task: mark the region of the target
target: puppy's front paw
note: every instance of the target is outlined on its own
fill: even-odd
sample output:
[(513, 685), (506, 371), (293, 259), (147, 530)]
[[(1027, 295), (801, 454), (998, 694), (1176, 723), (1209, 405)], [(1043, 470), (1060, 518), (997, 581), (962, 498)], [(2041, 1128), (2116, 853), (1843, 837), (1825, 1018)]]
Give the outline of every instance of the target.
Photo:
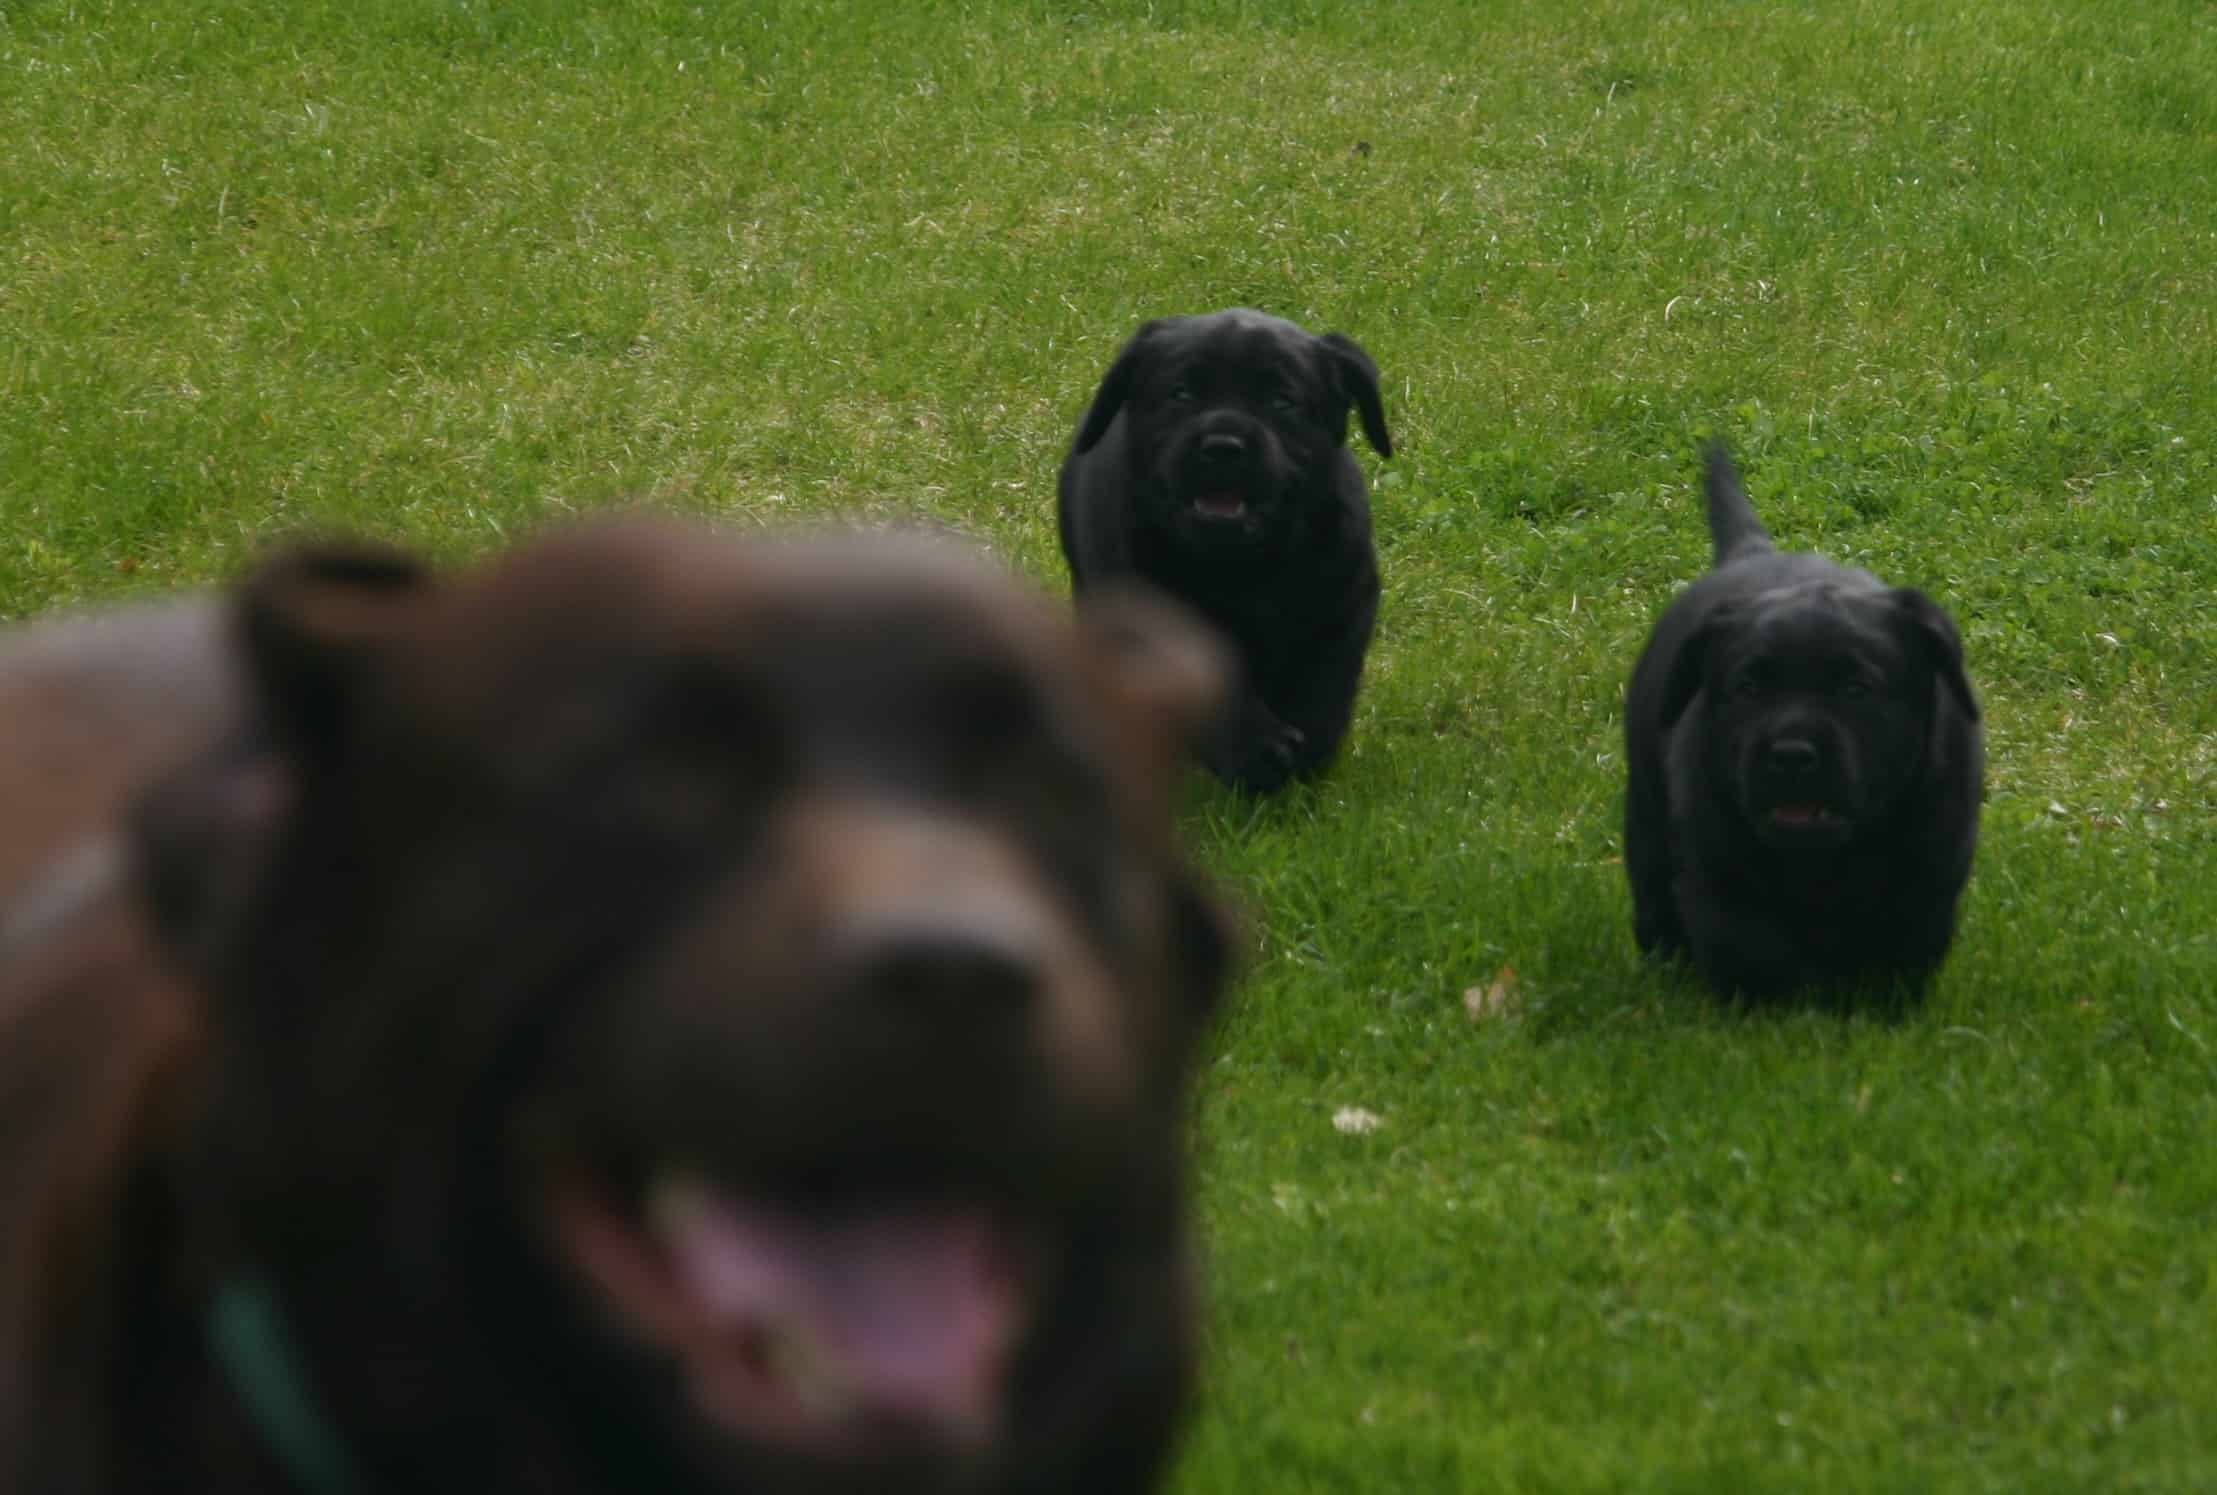
[(1224, 775), (1235, 787), (1255, 794), (1270, 794), (1282, 789), (1294, 776), (1307, 737), (1302, 730), (1274, 719), (1263, 726), (1249, 739), (1232, 770)]

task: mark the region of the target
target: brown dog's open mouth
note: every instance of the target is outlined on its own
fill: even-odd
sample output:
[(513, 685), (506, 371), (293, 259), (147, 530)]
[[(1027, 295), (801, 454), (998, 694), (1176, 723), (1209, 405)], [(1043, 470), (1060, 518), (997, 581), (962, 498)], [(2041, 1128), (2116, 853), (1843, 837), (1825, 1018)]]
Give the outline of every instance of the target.
[(1247, 510), (1246, 500), (1236, 492), (1221, 491), (1203, 493), (1192, 499), (1192, 508), (1203, 519), (1215, 521), (1233, 521), (1245, 518)]
[(551, 1203), (558, 1240), (575, 1265), (629, 1324), (678, 1363), (702, 1412), (737, 1435), (811, 1452), (867, 1454), (883, 1438), (925, 1441), (960, 1454), (983, 1450), (998, 1436), (1028, 1298), (1016, 1235), (984, 1208), (906, 1206), (825, 1216), (736, 1199), (695, 1175), (671, 1172), (654, 1179), (632, 1211), (587, 1177), (573, 1174), (555, 1187)]

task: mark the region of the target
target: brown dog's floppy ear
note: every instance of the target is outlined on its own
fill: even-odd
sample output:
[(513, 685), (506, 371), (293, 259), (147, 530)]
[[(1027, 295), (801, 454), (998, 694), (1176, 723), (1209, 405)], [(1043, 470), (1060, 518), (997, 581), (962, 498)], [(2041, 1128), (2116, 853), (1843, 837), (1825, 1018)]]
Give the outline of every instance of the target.
[(1680, 644), (1664, 682), (1660, 704), (1661, 724), (1666, 730), (1675, 726), (1705, 682), (1709, 653), (1715, 638), (1728, 616), (1727, 610), (1719, 609), (1705, 618), (1699, 627)]
[(1382, 407), (1378, 370), (1373, 360), (1359, 344), (1342, 334), (1333, 331), (1317, 339), (1325, 351), (1339, 390), (1358, 411), (1366, 438), (1382, 457), (1391, 458), (1393, 450)]
[(1152, 341), (1167, 324), (1163, 318), (1144, 323), (1126, 343), (1106, 374), (1080, 427), (1074, 445), (1075, 453), (1082, 454), (1089, 451), (1102, 439), (1129, 396), (1133, 385), (1152, 350)]
[(1893, 591), (1893, 599), (1906, 625), (1933, 666), (1936, 674), (1954, 697), (1969, 720), (1980, 721), (1980, 711), (1967, 676), (1959, 632), (1944, 610), (1924, 592), (1912, 587), (1900, 587)]
[(389, 634), (394, 620), (430, 586), (429, 571), (405, 551), (365, 542), (320, 542), (289, 548), (267, 560), (250, 576), (238, 599), (238, 626), (250, 677), (271, 725), (288, 745), (313, 754), (328, 746), (341, 729), (357, 678)]
[[(1219, 732), (1231, 704), (1231, 655), (1217, 634), (1193, 614), (1161, 594), (1126, 582), (1090, 594), (1079, 613), (1080, 630), (1107, 663), (1120, 691), (1142, 711), (1171, 728), (1157, 740), (1180, 756)], [(1240, 920), (1181, 863), (1173, 878), (1170, 939), (1188, 1009), (1200, 1017), (1213, 1013), (1236, 972)]]
[(1162, 594), (1123, 582), (1089, 595), (1079, 613), (1080, 630), (1108, 662), (1124, 693), (1147, 712), (1169, 723), (1186, 745), (1197, 741), (1215, 728), (1229, 704), (1230, 657), (1220, 639), (1199, 618)]
[(269, 855), (296, 801), (301, 763), (327, 755), (342, 732), (356, 678), (399, 606), (422, 590), (427, 573), (401, 552), (366, 545), (318, 544), (286, 549), (262, 564), (245, 583), (234, 605), (237, 634), (256, 696), (252, 723), (231, 740), (164, 775), (144, 792), (130, 814), (141, 890), (164, 940), (194, 967), (211, 960), (260, 880)]
[(1241, 966), (1237, 945), (1244, 933), (1244, 923), (1231, 908), (1205, 888), (1193, 874), (1180, 875), (1173, 888), (1173, 936), (1187, 1007), (1203, 1017), (1215, 1014)]

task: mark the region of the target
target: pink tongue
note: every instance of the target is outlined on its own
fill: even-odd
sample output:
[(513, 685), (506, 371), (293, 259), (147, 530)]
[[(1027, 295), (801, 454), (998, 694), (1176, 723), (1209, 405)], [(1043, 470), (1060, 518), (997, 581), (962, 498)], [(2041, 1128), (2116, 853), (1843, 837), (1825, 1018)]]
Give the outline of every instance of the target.
[(1240, 496), (1230, 493), (1212, 493), (1199, 496), (1194, 501), (1194, 507), (1200, 512), (1211, 517), (1222, 518), (1238, 517), (1244, 513), (1245, 503)]
[(919, 1215), (828, 1224), (762, 1208), (742, 1207), (704, 1190), (688, 1190), (660, 1218), (660, 1233), (681, 1285), (706, 1316), (730, 1330), (780, 1337), (808, 1361), (849, 1411), (920, 1422), (939, 1432), (969, 1437), (989, 1436), (1018, 1322), (1016, 1279), (989, 1222), (973, 1214)]

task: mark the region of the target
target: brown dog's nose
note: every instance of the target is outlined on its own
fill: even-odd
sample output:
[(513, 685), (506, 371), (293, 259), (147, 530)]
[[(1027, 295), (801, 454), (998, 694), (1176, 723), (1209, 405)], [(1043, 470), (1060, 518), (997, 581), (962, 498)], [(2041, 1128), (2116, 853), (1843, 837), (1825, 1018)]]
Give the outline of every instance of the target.
[(1230, 463), (1242, 457), (1246, 450), (1246, 442), (1239, 436), (1225, 432), (1214, 432), (1203, 437), (1198, 448), (1199, 455), (1203, 461), (1213, 463)]
[(967, 1023), (1017, 1015), (1037, 993), (1040, 975), (1026, 952), (985, 932), (921, 924), (876, 930), (858, 940), (851, 954), (856, 986), (868, 996), (916, 1015)]
[(1803, 738), (1782, 738), (1771, 743), (1766, 751), (1766, 764), (1771, 771), (1782, 777), (1795, 778), (1808, 774), (1817, 764), (1818, 754), (1814, 744)]

